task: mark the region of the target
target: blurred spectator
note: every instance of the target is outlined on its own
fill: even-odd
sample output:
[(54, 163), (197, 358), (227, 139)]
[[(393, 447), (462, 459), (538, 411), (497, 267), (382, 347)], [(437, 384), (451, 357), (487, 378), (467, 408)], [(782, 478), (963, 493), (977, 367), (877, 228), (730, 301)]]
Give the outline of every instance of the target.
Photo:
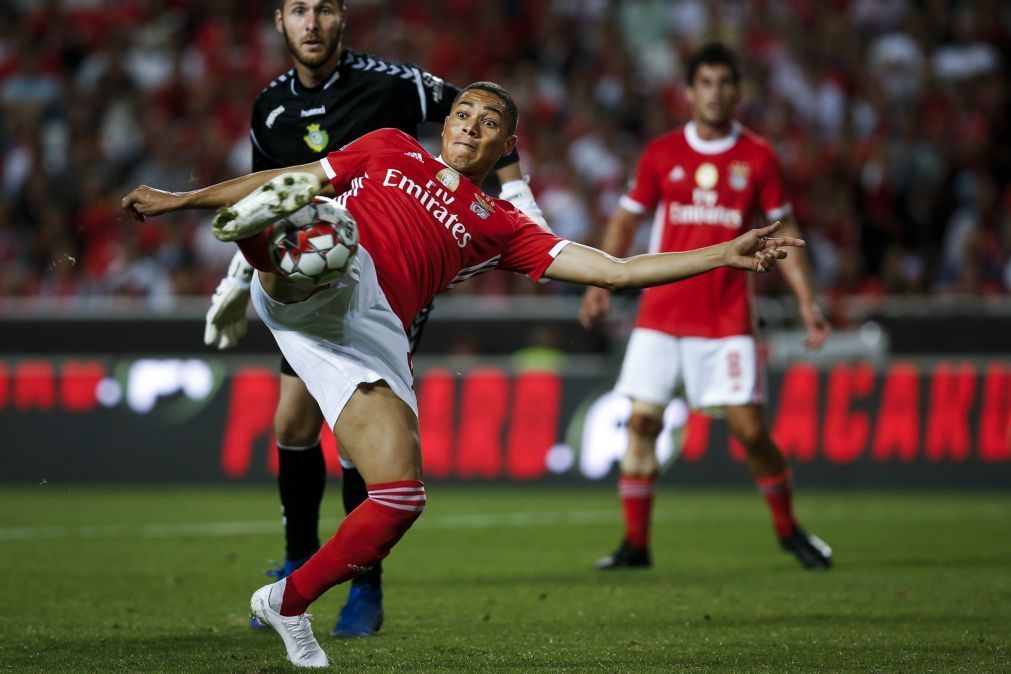
[[(348, 41), (446, 73), (460, 85), (476, 79), (498, 79), (510, 88), (521, 108), (521, 150), (539, 200), (557, 232), (594, 244), (646, 141), (687, 120), (681, 85), (683, 59), (704, 40), (721, 38), (739, 51), (746, 75), (742, 119), (775, 143), (784, 163), (799, 221), (807, 232), (819, 287), (831, 298), (850, 293), (1011, 293), (1011, 79), (1011, 6), (999, 0), (914, 2), (910, 0), (833, 0), (826, 2), (747, 0), (374, 0), (361, 3)], [(180, 294), (207, 294), (228, 260), (227, 250), (208, 236), (196, 215), (137, 226), (119, 217), (118, 197), (139, 181), (175, 190), (219, 181), (248, 170), (248, 106), (259, 90), (284, 67), (285, 50), (271, 23), (272, 4), (224, 0), (15, 0), (0, 4), (0, 292), (7, 296), (130, 294), (163, 303)], [(567, 292), (489, 274), (464, 293)], [(783, 288), (772, 274), (762, 283)]]

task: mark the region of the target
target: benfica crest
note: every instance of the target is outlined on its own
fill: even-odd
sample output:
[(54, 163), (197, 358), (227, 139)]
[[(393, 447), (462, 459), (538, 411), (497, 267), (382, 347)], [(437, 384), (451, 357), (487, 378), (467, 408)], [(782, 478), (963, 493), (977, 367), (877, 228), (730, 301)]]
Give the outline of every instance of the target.
[(475, 200), (471, 205), (471, 211), (483, 219), (487, 219), (494, 210), (494, 206), (490, 201), (483, 199), (481, 195), (476, 195)]
[(742, 191), (747, 186), (751, 170), (750, 165), (745, 162), (735, 161), (730, 163), (729, 170), (729, 183), (732, 188), (737, 191)]
[(303, 138), (307, 145), (315, 152), (322, 152), (327, 146), (329, 142), (329, 136), (326, 130), (320, 130), (320, 124), (309, 124), (307, 127), (308, 134)]

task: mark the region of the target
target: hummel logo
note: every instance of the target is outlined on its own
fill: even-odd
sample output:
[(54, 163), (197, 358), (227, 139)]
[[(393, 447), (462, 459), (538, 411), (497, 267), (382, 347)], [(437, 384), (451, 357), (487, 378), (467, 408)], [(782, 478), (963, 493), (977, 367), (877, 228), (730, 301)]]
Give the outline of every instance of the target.
[(424, 163), (424, 158), (420, 153), (416, 152), (404, 152), (405, 156), (411, 157), (421, 163)]
[(300, 118), (306, 118), (314, 116), (322, 115), (326, 113), (326, 109), (325, 105), (314, 108), (300, 110)]
[(685, 172), (681, 165), (678, 165), (673, 168), (669, 174), (669, 179), (673, 182), (684, 180), (686, 176)]

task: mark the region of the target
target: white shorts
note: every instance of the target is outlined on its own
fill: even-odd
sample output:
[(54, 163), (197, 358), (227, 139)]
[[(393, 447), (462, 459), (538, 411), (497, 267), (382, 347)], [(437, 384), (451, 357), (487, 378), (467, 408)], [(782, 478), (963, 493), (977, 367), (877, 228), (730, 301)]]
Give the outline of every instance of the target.
[(272, 333), (282, 353), (317, 402), (329, 426), (333, 427), (347, 402), (360, 384), (383, 380), (418, 415), (418, 405), (413, 389), (413, 377), (408, 360), (409, 343), (401, 322), (392, 309), (378, 283), (373, 260), (364, 247), (360, 245), (352, 265), (341, 280), (301, 302), (287, 304), (278, 302), (267, 295), (255, 273), (251, 287), (251, 298), (256, 311)]
[(622, 395), (661, 406), (667, 406), (682, 384), (690, 406), (695, 409), (764, 402), (764, 371), (759, 368), (756, 339), (748, 335), (721, 338), (675, 337), (658, 331), (636, 328), (631, 335), (615, 390)]

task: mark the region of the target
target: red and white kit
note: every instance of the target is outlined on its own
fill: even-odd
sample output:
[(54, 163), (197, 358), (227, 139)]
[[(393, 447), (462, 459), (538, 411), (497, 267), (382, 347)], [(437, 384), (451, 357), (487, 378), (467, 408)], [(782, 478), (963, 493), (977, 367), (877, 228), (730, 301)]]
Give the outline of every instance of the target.
[(417, 141), (396, 129), (383, 129), (368, 134), (320, 160), (341, 204), (351, 212), (358, 224), (360, 243), (355, 262), (345, 277), (301, 303), (281, 304), (270, 299), (257, 282), (253, 286), (253, 304), (276, 338), (281, 351), (314, 396), (331, 427), (358, 384), (383, 379), (417, 413), (405, 331), (419, 311), (440, 292), (478, 274), (495, 269), (523, 273), (537, 281), (568, 241), (549, 233), (508, 202), (484, 194), (479, 187), (425, 151)]
[[(630, 340), (616, 390), (633, 398), (662, 405), (670, 401), (678, 384), (683, 382), (690, 405), (696, 408), (760, 402), (764, 391), (754, 335), (753, 288), (746, 272), (723, 268), (677, 283), (646, 289), (642, 293), (636, 327)], [(755, 225), (759, 214), (771, 222), (790, 213), (778, 160), (772, 147), (758, 135), (736, 123), (728, 135), (712, 142), (700, 138), (693, 122), (652, 142), (641, 156), (634, 183), (619, 205), (629, 212), (645, 214), (656, 209), (650, 241), (650, 252), (689, 250), (732, 240)]]

